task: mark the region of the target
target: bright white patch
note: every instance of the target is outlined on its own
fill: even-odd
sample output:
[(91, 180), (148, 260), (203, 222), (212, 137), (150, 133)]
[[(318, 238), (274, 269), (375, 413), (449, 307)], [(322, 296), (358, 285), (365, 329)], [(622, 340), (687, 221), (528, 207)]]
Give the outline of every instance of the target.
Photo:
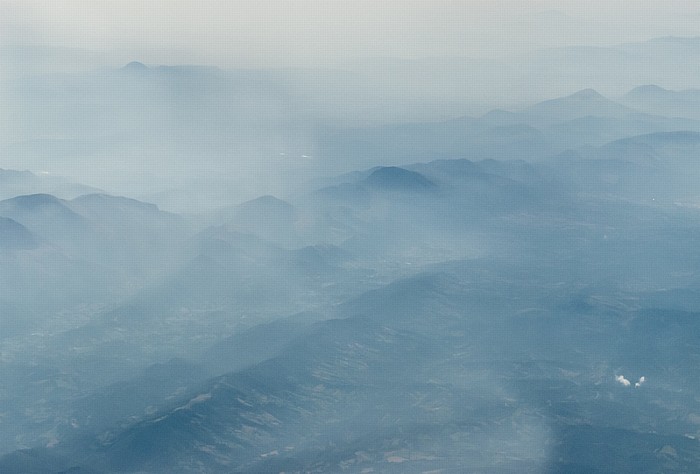
[(622, 375), (619, 375), (615, 377), (615, 379), (616, 381), (626, 387), (630, 386), (631, 384), (631, 382)]
[(641, 377), (640, 377), (639, 381), (635, 383), (635, 387), (638, 388), (643, 384), (646, 382), (646, 378), (643, 376)]

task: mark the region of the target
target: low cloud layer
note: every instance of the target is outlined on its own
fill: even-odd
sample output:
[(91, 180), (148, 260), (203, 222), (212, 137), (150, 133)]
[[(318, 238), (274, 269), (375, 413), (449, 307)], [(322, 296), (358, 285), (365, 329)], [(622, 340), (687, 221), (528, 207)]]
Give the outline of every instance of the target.
[[(625, 387), (629, 387), (633, 384), (623, 375), (618, 375), (614, 377), (616, 381), (617, 382)], [(638, 381), (634, 383), (634, 387), (637, 388), (641, 387), (646, 381), (646, 376), (641, 376)]]

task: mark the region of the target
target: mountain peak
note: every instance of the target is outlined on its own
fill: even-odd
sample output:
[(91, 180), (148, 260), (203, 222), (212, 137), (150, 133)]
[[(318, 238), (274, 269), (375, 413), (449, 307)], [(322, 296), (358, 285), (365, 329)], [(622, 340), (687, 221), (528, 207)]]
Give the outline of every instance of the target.
[(286, 206), (290, 206), (287, 202), (280, 199), (272, 195), (263, 195), (248, 201), (242, 204), (252, 204), (269, 205)]
[(523, 111), (528, 119), (538, 121), (528, 123), (543, 123), (548, 124), (561, 123), (590, 116), (597, 117), (623, 117), (632, 110), (603, 96), (593, 89), (588, 88), (567, 96), (548, 100), (528, 107)]
[(570, 99), (585, 100), (593, 100), (606, 99), (595, 90), (591, 88), (587, 88), (579, 91), (567, 97)]
[(373, 187), (392, 189), (402, 189), (406, 190), (413, 189), (425, 189), (434, 187), (435, 185), (423, 175), (417, 172), (408, 170), (404, 168), (391, 166), (387, 167), (380, 167), (374, 170), (363, 182)]
[(667, 90), (659, 86), (651, 84), (652, 85), (644, 85), (636, 87), (628, 92), (627, 96), (638, 95), (642, 95), (660, 93), (667, 92)]
[(255, 213), (264, 212), (274, 212), (286, 214), (293, 213), (295, 208), (289, 203), (283, 200), (277, 198), (271, 195), (264, 195), (243, 203), (237, 206), (239, 212), (247, 212), (251, 211)]
[(654, 43), (658, 44), (661, 43), (682, 45), (689, 46), (697, 46), (700, 42), (700, 36), (662, 36), (664, 37), (653, 38), (647, 41), (647, 43)]
[(30, 209), (42, 206), (49, 206), (53, 205), (58, 206), (63, 206), (61, 200), (52, 195), (48, 194), (38, 193), (40, 194), (23, 195), (12, 198), (3, 202), (12, 202), (18, 207)]
[(137, 61), (132, 61), (124, 66), (122, 69), (128, 71), (144, 71), (148, 69), (148, 67), (142, 63)]

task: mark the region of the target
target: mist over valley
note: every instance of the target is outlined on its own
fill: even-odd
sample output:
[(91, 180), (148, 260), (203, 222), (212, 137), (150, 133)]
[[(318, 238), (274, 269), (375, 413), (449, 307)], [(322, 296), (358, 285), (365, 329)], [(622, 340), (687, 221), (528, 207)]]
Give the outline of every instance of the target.
[[(696, 472), (700, 463), (700, 90), (695, 64), (700, 56), (699, 10), (685, 1), (623, 8), (614, 1), (598, 12), (565, 2), (452, 2), (408, 2), (402, 11), (388, 2), (362, 10), (340, 1), (333, 9), (316, 2), (267, 2), (268, 12), (249, 4), (158, 2), (146, 13), (141, 2), (99, 2), (93, 10), (67, 0), (44, 12), (39, 2), (0, 2), (0, 27), (0, 168), (0, 473), (220, 473), (250, 472), (449, 473)], [(265, 28), (246, 28), (253, 17)], [(635, 19), (621, 32), (628, 12)]]

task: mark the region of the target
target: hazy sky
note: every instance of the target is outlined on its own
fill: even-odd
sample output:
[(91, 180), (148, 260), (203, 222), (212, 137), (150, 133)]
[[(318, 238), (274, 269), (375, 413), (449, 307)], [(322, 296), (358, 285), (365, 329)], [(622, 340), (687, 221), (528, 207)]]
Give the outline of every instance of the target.
[(355, 56), (496, 56), (533, 48), (580, 44), (606, 45), (667, 35), (686, 36), (700, 35), (700, 2), (693, 0), (635, 1), (630, 0), (556, 1), (509, 0), (447, 1), (312, 0), (198, 1), (118, 1), (80, 0), (10, 1), (0, 0), (0, 44), (42, 44), (80, 48), (109, 53), (108, 57), (118, 62), (130, 58), (162, 63), (182, 62), (250, 66), (303, 65), (331, 64)]

